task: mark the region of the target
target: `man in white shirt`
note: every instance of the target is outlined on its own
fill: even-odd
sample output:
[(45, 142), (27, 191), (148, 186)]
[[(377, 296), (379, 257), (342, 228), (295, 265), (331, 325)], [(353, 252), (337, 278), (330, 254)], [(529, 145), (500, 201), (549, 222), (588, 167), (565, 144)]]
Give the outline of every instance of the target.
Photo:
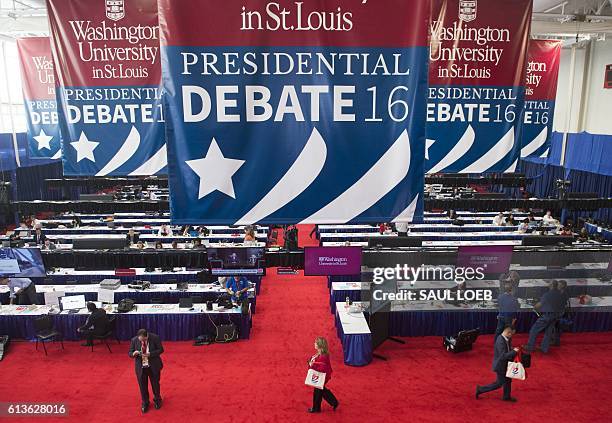
[(7, 285), (9, 288), (9, 292), (10, 304), (26, 305), (37, 304), (38, 302), (35, 285), (31, 279), (27, 278), (5, 278), (0, 278), (0, 284)]
[(395, 224), (396, 232), (397, 230), (399, 236), (407, 236), (408, 230), (408, 223), (406, 222), (396, 222)]
[(502, 212), (501, 212), (493, 218), (493, 225), (496, 226), (503, 226), (506, 222), (506, 220)]
[(163, 223), (158, 232), (158, 236), (173, 236), (173, 232), (171, 228), (168, 225), (164, 224)]
[(558, 225), (558, 221), (552, 216), (552, 212), (549, 210), (548, 210), (542, 219), (542, 223), (545, 225)]

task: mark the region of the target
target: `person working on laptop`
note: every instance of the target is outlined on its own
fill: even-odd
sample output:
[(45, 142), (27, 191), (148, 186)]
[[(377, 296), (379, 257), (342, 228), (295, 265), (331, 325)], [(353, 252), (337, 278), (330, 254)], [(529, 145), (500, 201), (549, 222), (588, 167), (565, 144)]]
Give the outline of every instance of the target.
[(97, 306), (93, 303), (88, 301), (87, 306), (88, 311), (91, 313), (84, 325), (78, 328), (77, 332), (86, 338), (86, 342), (81, 345), (83, 346), (89, 346), (93, 345), (93, 336), (103, 336), (108, 330), (109, 320), (104, 309), (95, 307)]
[(226, 280), (225, 285), (226, 290), (232, 297), (232, 301), (237, 302), (248, 298), (247, 292), (249, 288), (249, 283), (246, 277), (231, 276)]

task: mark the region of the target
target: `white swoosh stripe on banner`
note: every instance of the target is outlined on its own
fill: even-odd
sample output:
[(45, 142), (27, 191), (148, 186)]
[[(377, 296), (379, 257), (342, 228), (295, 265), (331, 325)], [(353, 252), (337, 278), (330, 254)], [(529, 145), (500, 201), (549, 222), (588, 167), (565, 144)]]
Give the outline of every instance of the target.
[(61, 148), (60, 148), (55, 155), (50, 158), (53, 159), (60, 159), (62, 156), (61, 152)]
[(159, 150), (144, 163), (139, 167), (135, 170), (128, 175), (130, 176), (147, 176), (154, 175), (162, 169), (167, 165), (167, 148), (165, 143)]
[(478, 173), (485, 172), (505, 157), (512, 150), (515, 141), (514, 136), (514, 127), (511, 127), (509, 131), (497, 142), (494, 147), (470, 165), (458, 173)]
[(550, 149), (551, 148), (547, 148), (545, 152), (539, 157), (542, 158), (548, 158), (549, 153)]
[(404, 130), (395, 142), (387, 151), (361, 178), (345, 191), (321, 209), (302, 221), (301, 223), (312, 223), (316, 224), (329, 222), (346, 223), (372, 206), (404, 179), (409, 172), (411, 154), (409, 134)]
[(123, 144), (112, 159), (95, 175), (98, 176), (105, 176), (117, 169), (130, 159), (138, 149), (140, 142), (140, 135), (135, 126), (132, 126), (131, 130)]
[(531, 142), (521, 149), (521, 158), (529, 156), (543, 145), (545, 144), (547, 137), (547, 125), (542, 130)]
[(427, 172), (428, 174), (440, 172), (441, 171), (454, 163), (464, 155), (471, 147), (474, 141), (475, 137), (475, 133), (471, 125), (468, 125), (464, 133), (460, 139), (454, 147), (449, 151), (445, 157), (428, 171)]
[(392, 220), (392, 223), (402, 222), (403, 223), (411, 223), (413, 219), (417, 204), (419, 196), (418, 197), (418, 193), (409, 205), (406, 209), (405, 209)]
[(516, 171), (516, 168), (518, 163), (518, 159), (516, 159), (512, 165), (506, 170), (505, 169), (504, 173), (512, 173)]
[(268, 216), (287, 204), (301, 194), (317, 177), (320, 173), (325, 163), (327, 155), (327, 148), (324, 140), (317, 129), (314, 128), (306, 144), (301, 152), (289, 169), (270, 191), (249, 211), (234, 224), (239, 225), (252, 224)]

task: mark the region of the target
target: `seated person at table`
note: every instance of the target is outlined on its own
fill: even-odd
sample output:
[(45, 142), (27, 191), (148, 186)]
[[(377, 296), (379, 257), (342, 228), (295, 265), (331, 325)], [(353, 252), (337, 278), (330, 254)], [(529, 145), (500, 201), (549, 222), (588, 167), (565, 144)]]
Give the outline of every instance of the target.
[(232, 301), (237, 302), (248, 298), (247, 292), (249, 288), (249, 283), (246, 277), (231, 276), (226, 279), (225, 284), (226, 291), (232, 296)]
[(197, 228), (199, 229), (198, 230), (199, 236), (207, 237), (206, 236), (210, 235), (210, 230), (205, 226), (201, 226)]
[(155, 243), (155, 244), (154, 248), (157, 249), (162, 249), (164, 248), (162, 242), (159, 240), (158, 239)]
[(521, 233), (525, 233), (528, 231), (529, 227), (529, 222), (528, 218), (525, 218), (519, 226), (518, 231)]
[(138, 241), (137, 244), (137, 248), (140, 249), (144, 249), (145, 247), (145, 245), (143, 241)]
[(578, 241), (583, 242), (587, 242), (589, 239), (589, 234), (586, 228), (582, 228), (578, 236)]
[(548, 210), (542, 219), (542, 223), (545, 225), (557, 225), (558, 223), (558, 221), (552, 216), (552, 212), (549, 210)]
[(9, 286), (9, 294), (10, 304), (23, 305), (27, 305), (38, 304), (38, 299), (34, 282), (28, 278), (4, 278), (0, 278), (0, 284)]
[(253, 229), (253, 228), (248, 227), (250, 228), (245, 229), (244, 243), (245, 242), (252, 242), (256, 241), (255, 233)]
[(515, 226), (516, 224), (516, 223), (512, 214), (509, 214), (506, 220), (505, 226)]
[(42, 231), (41, 225), (40, 224), (36, 226), (35, 231), (33, 235), (33, 240), (36, 245), (40, 245), (44, 244), (44, 243), (47, 238)]
[(81, 225), (81, 221), (79, 217), (77, 216), (73, 218), (71, 222), (71, 226), (74, 228), (79, 228)]
[(559, 235), (564, 236), (570, 236), (574, 234), (569, 226), (570, 225), (566, 225), (560, 230)]
[(45, 239), (44, 244), (42, 247), (42, 250), (55, 250), (56, 248), (56, 246), (49, 238)]
[(86, 342), (80, 345), (85, 346), (91, 346), (93, 343), (93, 336), (102, 336), (108, 331), (109, 321), (105, 310), (101, 308), (97, 308), (95, 304), (91, 302), (87, 302), (87, 310), (91, 313), (83, 326), (79, 327), (77, 330), (81, 336), (86, 337)]
[(179, 247), (178, 242), (177, 240), (173, 240), (171, 244), (171, 248), (174, 249), (178, 249)]
[(172, 230), (168, 225), (164, 224), (163, 223), (158, 232), (158, 236), (172, 236), (173, 234)]
[(528, 219), (528, 223), (531, 225), (535, 225), (537, 223), (533, 212), (529, 212), (527, 219)]
[(137, 244), (139, 240), (139, 234), (134, 231), (134, 229), (130, 228), (127, 235), (126, 236), (127, 245), (129, 246), (133, 244)]
[(496, 226), (502, 226), (504, 225), (506, 221), (504, 216), (502, 212), (499, 212), (498, 215), (495, 216), (493, 220), (493, 225)]
[(201, 241), (202, 240), (198, 238), (194, 240), (192, 248), (196, 249), (203, 248), (203, 246)]
[(183, 225), (181, 228), (180, 232), (182, 236), (189, 236), (192, 231), (194, 231), (194, 227), (190, 225)]

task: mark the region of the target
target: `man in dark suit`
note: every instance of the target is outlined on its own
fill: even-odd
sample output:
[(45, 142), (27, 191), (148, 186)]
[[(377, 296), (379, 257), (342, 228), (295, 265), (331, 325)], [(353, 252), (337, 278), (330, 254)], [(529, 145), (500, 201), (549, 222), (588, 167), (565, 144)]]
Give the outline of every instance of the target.
[(44, 243), (47, 238), (45, 234), (42, 231), (41, 227), (36, 227), (35, 231), (33, 234), (33, 240), (36, 245), (40, 245), (44, 244)]
[(480, 394), (503, 388), (503, 395), (502, 399), (505, 401), (516, 402), (516, 399), (511, 396), (511, 379), (506, 377), (507, 366), (508, 362), (514, 359), (518, 351), (518, 348), (512, 348), (511, 339), (514, 331), (511, 326), (507, 326), (496, 340), (494, 346), (494, 355), (492, 369), (497, 375), (496, 381), (490, 384), (484, 386), (476, 385), (476, 399), (478, 399)]
[(158, 335), (152, 333), (148, 333), (146, 329), (140, 329), (137, 333), (136, 337), (132, 338), (129, 352), (129, 356), (135, 359), (135, 370), (140, 389), (142, 404), (141, 409), (143, 413), (147, 413), (149, 406), (149, 400), (148, 381), (150, 378), (154, 399), (154, 405), (156, 409), (161, 408), (162, 400), (160, 393), (160, 377), (163, 364), (160, 356), (164, 351), (161, 341)]
[(77, 329), (80, 334), (86, 338), (86, 342), (81, 345), (84, 346), (91, 346), (93, 343), (93, 335), (100, 336), (107, 333), (109, 324), (109, 320), (104, 309), (97, 308), (95, 304), (90, 301), (87, 305), (88, 310), (91, 313), (85, 324)]

